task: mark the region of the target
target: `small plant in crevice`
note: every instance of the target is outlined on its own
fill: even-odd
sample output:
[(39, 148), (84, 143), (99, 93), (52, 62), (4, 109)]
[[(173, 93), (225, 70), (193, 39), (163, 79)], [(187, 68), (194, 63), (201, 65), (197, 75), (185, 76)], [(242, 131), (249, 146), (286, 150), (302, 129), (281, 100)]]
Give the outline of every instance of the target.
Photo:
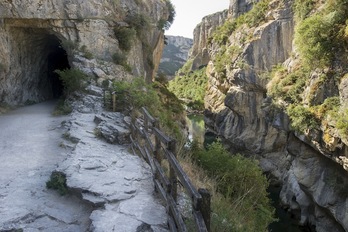
[(53, 171), (50, 177), (50, 180), (46, 182), (46, 186), (48, 189), (52, 189), (57, 190), (60, 195), (66, 195), (68, 192), (68, 188), (66, 182), (66, 176), (64, 173), (57, 171)]
[(85, 58), (90, 60), (93, 59), (93, 53), (88, 50), (86, 45), (82, 45), (80, 49), (83, 54), (83, 58), (84, 56)]
[(102, 133), (100, 128), (95, 128), (93, 132), (93, 133), (96, 137), (97, 138), (102, 138)]
[(72, 135), (68, 132), (65, 132), (62, 136), (64, 139), (73, 143), (78, 143), (79, 141), (79, 139), (73, 136), (70, 136)]
[(146, 16), (142, 14), (140, 14), (134, 13), (136, 14), (131, 14), (127, 16), (125, 21), (133, 28), (134, 28), (138, 37), (141, 38), (142, 34), (142, 32), (146, 32), (149, 29), (150, 25), (150, 19)]
[(66, 100), (62, 98), (60, 99), (59, 99), (56, 105), (54, 111), (53, 109), (52, 115), (55, 116), (67, 115), (71, 113), (72, 112), (72, 108), (70, 104), (69, 103), (65, 101)]
[(112, 56), (113, 61), (115, 64), (123, 66), (127, 72), (131, 73), (132, 72), (132, 68), (131, 67), (127, 62), (127, 60), (125, 55), (121, 53), (114, 53)]
[(134, 39), (136, 35), (136, 31), (134, 28), (124, 27), (116, 27), (114, 30), (115, 37), (116, 37), (119, 43), (120, 50), (121, 49), (125, 51), (129, 51), (131, 49)]

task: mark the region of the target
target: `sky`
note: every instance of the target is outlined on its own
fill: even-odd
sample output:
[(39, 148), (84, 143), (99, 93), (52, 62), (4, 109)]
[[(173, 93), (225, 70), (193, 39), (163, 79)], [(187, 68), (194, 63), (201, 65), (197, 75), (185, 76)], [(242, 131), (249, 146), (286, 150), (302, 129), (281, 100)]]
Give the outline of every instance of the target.
[(170, 0), (175, 7), (176, 12), (176, 16), (174, 22), (171, 26), (169, 30), (164, 34), (168, 35), (181, 36), (189, 38), (193, 38), (193, 31), (197, 24), (199, 24), (204, 16), (224, 10), (229, 8), (230, 0)]

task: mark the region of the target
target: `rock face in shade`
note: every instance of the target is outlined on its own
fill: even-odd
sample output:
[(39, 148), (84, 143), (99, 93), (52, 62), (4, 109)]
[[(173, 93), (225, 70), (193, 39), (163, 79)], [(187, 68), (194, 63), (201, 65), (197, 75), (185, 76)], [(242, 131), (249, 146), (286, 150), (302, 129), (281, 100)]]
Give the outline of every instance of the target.
[[(158, 0), (141, 1), (129, 0), (114, 1), (110, 0), (101, 2), (96, 0), (82, 1), (78, 0), (66, 1), (54, 0), (42, 1), (36, 0), (32, 1), (25, 0), (21, 1), (0, 1), (0, 101), (12, 104), (45, 100), (61, 94), (57, 88), (57, 78), (53, 72), (56, 69), (62, 69), (72, 67), (78, 67), (88, 74), (99, 83), (106, 79), (130, 79), (132, 75), (141, 76), (148, 80), (152, 79), (158, 67), (164, 44), (163, 31), (158, 29), (157, 24), (160, 20), (167, 20), (168, 12), (165, 2)], [(121, 50), (114, 31), (115, 27), (129, 27), (128, 23), (131, 18), (146, 18), (148, 22), (146, 31), (137, 33), (141, 36), (134, 36), (131, 49), (126, 52)], [(123, 67), (112, 62), (112, 56), (117, 53), (123, 53), (127, 62), (131, 69), (130, 73)]]

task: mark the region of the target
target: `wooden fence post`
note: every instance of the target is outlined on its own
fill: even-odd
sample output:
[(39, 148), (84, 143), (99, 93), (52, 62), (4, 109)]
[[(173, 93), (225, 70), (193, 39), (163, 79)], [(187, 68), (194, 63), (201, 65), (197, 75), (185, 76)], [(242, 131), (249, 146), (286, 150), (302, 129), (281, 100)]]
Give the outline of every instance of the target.
[(113, 103), (113, 112), (117, 111), (116, 110), (116, 92), (112, 92), (112, 97), (113, 101), (112, 99)]
[(208, 190), (200, 188), (198, 191), (199, 193), (202, 197), (202, 199), (198, 206), (200, 208), (198, 209), (202, 214), (203, 218), (208, 232), (212, 231), (211, 230), (210, 223), (211, 225), (211, 196)]
[[(161, 145), (161, 140), (157, 137), (159, 136), (155, 136), (155, 144), (154, 157), (158, 162), (161, 166), (162, 160), (162, 158), (160, 153)], [(156, 118), (156, 120), (153, 125), (154, 127), (159, 128), (159, 122)], [(156, 179), (159, 179), (159, 175), (158, 171), (156, 171), (155, 176)]]
[[(177, 201), (177, 176), (174, 168), (170, 165), (170, 171), (169, 175), (171, 186), (171, 192), (173, 197), (176, 203)], [(172, 139), (168, 145), (168, 149), (174, 156), (177, 160), (176, 147), (176, 140)]]

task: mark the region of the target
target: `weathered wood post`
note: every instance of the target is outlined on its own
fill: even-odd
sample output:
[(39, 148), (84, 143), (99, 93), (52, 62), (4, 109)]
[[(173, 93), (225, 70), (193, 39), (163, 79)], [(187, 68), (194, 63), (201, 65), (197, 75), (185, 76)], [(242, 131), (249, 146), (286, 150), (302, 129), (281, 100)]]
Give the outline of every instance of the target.
[[(156, 159), (159, 163), (160, 164), (161, 164), (162, 158), (160, 154), (161, 145), (161, 141), (159, 137), (157, 136), (155, 136), (155, 148), (154, 155)], [(159, 128), (159, 123), (157, 119), (154, 123), (154, 126), (157, 128)]]
[(200, 188), (198, 191), (201, 196), (202, 196), (202, 200), (200, 201), (198, 205), (198, 209), (202, 214), (207, 230), (209, 232), (211, 231), (211, 225), (210, 227), (211, 221), (211, 196), (208, 190)]
[[(170, 164), (170, 170), (169, 177), (171, 185), (171, 192), (173, 197), (176, 203), (177, 201), (177, 176), (174, 168)], [(176, 141), (177, 140), (173, 139), (169, 142), (168, 146), (168, 150), (174, 155), (175, 159), (177, 159), (176, 148)]]
[(116, 92), (114, 92), (116, 91), (112, 92), (112, 98), (113, 100), (112, 99), (113, 103), (113, 112), (117, 111), (116, 110)]

